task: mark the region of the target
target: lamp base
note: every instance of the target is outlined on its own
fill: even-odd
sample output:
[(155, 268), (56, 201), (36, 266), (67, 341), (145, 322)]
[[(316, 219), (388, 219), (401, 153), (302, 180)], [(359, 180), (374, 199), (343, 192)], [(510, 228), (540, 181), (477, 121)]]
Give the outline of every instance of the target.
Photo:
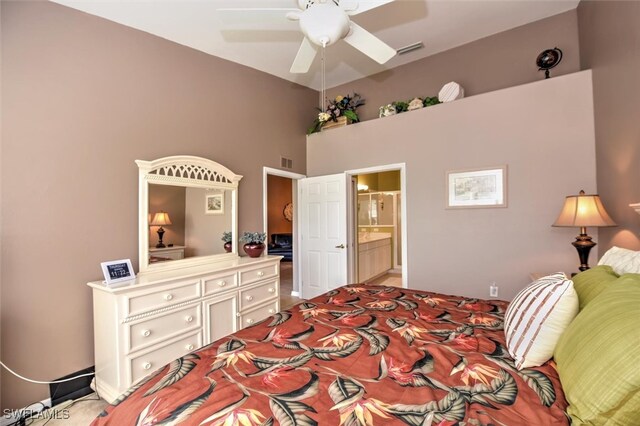
[(581, 234), (577, 236), (575, 241), (571, 244), (576, 248), (578, 252), (581, 265), (578, 270), (583, 271), (590, 269), (588, 262), (590, 251), (597, 243), (593, 242), (591, 237), (585, 233), (581, 233)]
[(157, 231), (159, 237), (159, 241), (157, 245), (154, 247), (159, 248), (164, 248), (166, 247), (162, 240), (163, 240), (163, 236), (165, 232), (163, 228), (161, 226)]

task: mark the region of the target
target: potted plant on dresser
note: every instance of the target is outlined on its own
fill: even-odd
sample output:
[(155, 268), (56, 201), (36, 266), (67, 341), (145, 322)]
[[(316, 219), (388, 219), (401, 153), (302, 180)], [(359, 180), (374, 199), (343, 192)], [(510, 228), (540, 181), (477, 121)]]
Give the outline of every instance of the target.
[(230, 253), (232, 250), (232, 232), (228, 231), (224, 232), (223, 232), (221, 240), (224, 242), (224, 248), (227, 253)]
[(258, 232), (244, 232), (242, 237), (240, 238), (240, 242), (244, 242), (243, 249), (248, 256), (254, 258), (261, 256), (265, 248), (264, 242), (266, 238), (266, 233)]

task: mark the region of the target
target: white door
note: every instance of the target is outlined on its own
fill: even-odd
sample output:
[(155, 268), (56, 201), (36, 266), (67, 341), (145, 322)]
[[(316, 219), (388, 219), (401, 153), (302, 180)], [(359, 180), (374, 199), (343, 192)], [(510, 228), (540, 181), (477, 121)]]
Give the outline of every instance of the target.
[(303, 179), (299, 180), (299, 224), (301, 232), (301, 254), (302, 298), (308, 299), (340, 286), (347, 284), (348, 271), (347, 258), (347, 179), (347, 174), (337, 174)]

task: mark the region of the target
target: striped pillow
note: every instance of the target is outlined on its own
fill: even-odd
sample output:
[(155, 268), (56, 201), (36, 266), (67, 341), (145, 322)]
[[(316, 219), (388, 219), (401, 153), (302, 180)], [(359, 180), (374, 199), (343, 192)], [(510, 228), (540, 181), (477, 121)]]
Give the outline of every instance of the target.
[(551, 358), (559, 338), (578, 312), (579, 301), (572, 282), (562, 273), (557, 273), (538, 279), (517, 294), (506, 310), (504, 324), (504, 329), (508, 351), (515, 361), (516, 368), (520, 369), (542, 365)]

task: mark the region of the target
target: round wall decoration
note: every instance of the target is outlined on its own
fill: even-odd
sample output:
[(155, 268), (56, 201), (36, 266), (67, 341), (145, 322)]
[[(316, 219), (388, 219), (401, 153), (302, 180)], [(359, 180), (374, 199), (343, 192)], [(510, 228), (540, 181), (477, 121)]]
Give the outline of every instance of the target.
[(283, 214), (286, 220), (290, 222), (292, 222), (293, 218), (293, 204), (291, 203), (287, 203), (284, 208), (283, 210)]

